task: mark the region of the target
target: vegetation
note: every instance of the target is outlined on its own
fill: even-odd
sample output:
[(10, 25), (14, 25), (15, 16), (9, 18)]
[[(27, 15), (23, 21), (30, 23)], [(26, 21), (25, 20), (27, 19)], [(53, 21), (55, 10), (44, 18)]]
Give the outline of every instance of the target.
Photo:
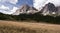
[[(48, 27), (47, 25), (40, 25), (38, 24), (38, 25), (36, 25), (36, 27), (35, 27), (35, 24), (32, 24), (32, 27), (30, 27), (31, 26), (31, 24), (28, 23), (25, 23), (25, 24), (23, 23), (22, 25), (21, 23), (18, 22), (15, 22), (13, 23), (13, 21), (8, 23), (8, 21), (4, 22), (2, 21), (0, 22), (0, 33), (60, 33), (60, 29), (59, 29), (59, 26), (56, 26), (54, 25), (54, 26), (51, 26), (49, 25)], [(26, 26), (24, 27), (24, 26)], [(2, 23), (1, 23), (2, 22)], [(20, 24), (21, 24), (21, 25)], [(39, 26), (38, 25), (39, 25)], [(55, 26), (55, 27), (54, 27)], [(47, 27), (47, 28), (46, 28)], [(50, 28), (51, 27), (51, 28)]]
[(13, 27), (3, 26), (5, 27), (0, 26), (0, 33), (37, 33), (33, 30), (30, 30), (25, 28), (21, 28)]
[(0, 20), (14, 20), (18, 21), (27, 20), (29, 19), (30, 20), (38, 21), (39, 23), (39, 21), (51, 23), (55, 23), (60, 24), (60, 16), (55, 17), (49, 16), (44, 16), (37, 13), (35, 14), (21, 14), (17, 16), (15, 15), (9, 15), (0, 13)]

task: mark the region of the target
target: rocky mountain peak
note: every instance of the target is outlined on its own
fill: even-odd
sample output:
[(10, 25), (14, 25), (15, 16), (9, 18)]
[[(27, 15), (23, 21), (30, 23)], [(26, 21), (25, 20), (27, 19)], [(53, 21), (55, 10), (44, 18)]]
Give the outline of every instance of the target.
[(18, 10), (17, 9), (15, 13), (12, 14), (14, 15), (25, 14), (33, 14), (39, 11), (33, 7), (26, 4), (25, 4), (21, 6), (20, 7)]

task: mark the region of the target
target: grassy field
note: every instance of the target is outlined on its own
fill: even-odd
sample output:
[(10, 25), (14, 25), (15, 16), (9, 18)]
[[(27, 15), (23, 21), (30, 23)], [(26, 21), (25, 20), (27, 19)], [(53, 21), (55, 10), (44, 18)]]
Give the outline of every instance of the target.
[(4, 21), (0, 20), (0, 33), (60, 33), (60, 25), (53, 24), (41, 23), (35, 23), (33, 22), (32, 24), (32, 21), (28, 22), (23, 22), (11, 21)]

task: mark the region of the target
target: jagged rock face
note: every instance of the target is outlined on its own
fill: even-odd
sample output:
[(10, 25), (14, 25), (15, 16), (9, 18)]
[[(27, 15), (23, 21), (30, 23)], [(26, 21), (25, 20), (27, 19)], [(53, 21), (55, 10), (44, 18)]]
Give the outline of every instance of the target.
[(54, 4), (52, 3), (48, 3), (47, 6), (48, 6), (48, 10), (52, 12), (56, 12), (57, 10)]
[(47, 15), (54, 16), (58, 16), (60, 13), (59, 14), (60, 10), (60, 7), (55, 7), (55, 5), (51, 3), (46, 4), (43, 8), (42, 8), (40, 12), (45, 16)]
[(14, 15), (25, 14), (33, 14), (39, 11), (33, 7), (26, 4), (22, 5), (17, 11), (16, 9), (16, 12), (12, 14)]
[(35, 14), (36, 13), (45, 15), (44, 16), (48, 15), (53, 16), (59, 16), (60, 14), (60, 7), (54, 7), (56, 6), (52, 3), (49, 3), (47, 4), (39, 11), (33, 7), (26, 4), (22, 5), (17, 11), (16, 9), (16, 12), (11, 15), (15, 15), (26, 14)]
[(60, 6), (56, 8), (59, 10), (57, 11), (56, 11), (59, 17), (60, 15)]

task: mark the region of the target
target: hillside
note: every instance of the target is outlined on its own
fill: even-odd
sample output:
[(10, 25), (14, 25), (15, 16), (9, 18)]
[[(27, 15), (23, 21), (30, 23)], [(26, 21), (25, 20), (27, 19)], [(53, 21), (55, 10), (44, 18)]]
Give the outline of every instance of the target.
[[(55, 14), (53, 15), (52, 13), (51, 15), (47, 15), (45, 16), (42, 14), (45, 13), (44, 11), (46, 11), (46, 14), (48, 11), (47, 11), (48, 10), (48, 6), (47, 6), (48, 4), (47, 3), (45, 7), (43, 7), (43, 9), (41, 11), (38, 11), (37, 9), (31, 6), (27, 5), (27, 4), (22, 5), (19, 9), (16, 10), (16, 12), (12, 14), (4, 14), (4, 13), (0, 13), (0, 20), (10, 20), (10, 21), (29, 21), (30, 20), (30, 21), (46, 22), (46, 23), (60, 24), (60, 20), (59, 19), (60, 19), (60, 16), (56, 16), (57, 14)], [(58, 9), (60, 9), (60, 7), (57, 7)], [(53, 6), (52, 6), (53, 7)], [(52, 8), (53, 9), (53, 8)], [(50, 12), (51, 12), (51, 11)]]
[(55, 17), (49, 16), (44, 16), (38, 13), (32, 14), (24, 14), (16, 15), (12, 15), (4, 14), (0, 13), (0, 20), (4, 20), (17, 21), (28, 21), (28, 20), (32, 21), (36, 21), (41, 22), (39, 21), (43, 22), (48, 23), (60, 24), (60, 19), (59, 21), (60, 17), (60, 16)]

